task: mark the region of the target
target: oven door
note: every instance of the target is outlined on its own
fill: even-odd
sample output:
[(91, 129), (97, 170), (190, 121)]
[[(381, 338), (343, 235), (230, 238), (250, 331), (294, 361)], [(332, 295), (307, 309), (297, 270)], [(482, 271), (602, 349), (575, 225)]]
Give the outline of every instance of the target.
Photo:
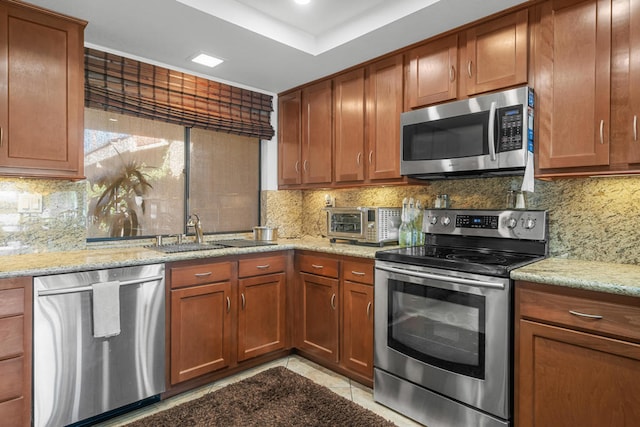
[(511, 287), (509, 279), (469, 274), (376, 260), (375, 280), (375, 343), (374, 366), (403, 379), (506, 420), (510, 417), (511, 365)]

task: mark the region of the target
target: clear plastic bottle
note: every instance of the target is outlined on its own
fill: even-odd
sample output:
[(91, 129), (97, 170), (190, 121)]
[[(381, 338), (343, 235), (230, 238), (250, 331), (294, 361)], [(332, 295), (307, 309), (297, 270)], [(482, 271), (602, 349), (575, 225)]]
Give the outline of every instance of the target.
[(424, 211), (423, 211), (421, 202), (418, 199), (415, 204), (415, 210), (413, 220), (413, 226), (415, 238), (414, 241), (414, 245), (419, 246), (424, 245), (424, 234), (422, 231), (422, 226)]
[(409, 214), (408, 209), (408, 200), (406, 197), (403, 201), (401, 216), (401, 223), (399, 229), (399, 245), (402, 247), (412, 246), (412, 241), (411, 224), (408, 219)]

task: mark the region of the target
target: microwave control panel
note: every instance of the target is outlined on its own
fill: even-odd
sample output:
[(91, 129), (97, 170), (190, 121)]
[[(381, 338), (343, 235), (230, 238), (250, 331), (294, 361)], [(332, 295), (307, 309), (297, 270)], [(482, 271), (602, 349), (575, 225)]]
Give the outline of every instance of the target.
[(517, 150), (523, 148), (523, 135), (526, 131), (523, 109), (522, 104), (498, 109), (499, 137), (497, 152), (501, 152)]

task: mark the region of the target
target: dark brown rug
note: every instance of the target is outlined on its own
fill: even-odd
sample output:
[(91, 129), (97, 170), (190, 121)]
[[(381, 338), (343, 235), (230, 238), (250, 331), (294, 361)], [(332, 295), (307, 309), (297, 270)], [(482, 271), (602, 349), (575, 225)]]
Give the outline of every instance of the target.
[(275, 367), (196, 399), (131, 423), (126, 427), (227, 426), (360, 426), (364, 427), (383, 426), (394, 426), (394, 424), (325, 388), (283, 367)]

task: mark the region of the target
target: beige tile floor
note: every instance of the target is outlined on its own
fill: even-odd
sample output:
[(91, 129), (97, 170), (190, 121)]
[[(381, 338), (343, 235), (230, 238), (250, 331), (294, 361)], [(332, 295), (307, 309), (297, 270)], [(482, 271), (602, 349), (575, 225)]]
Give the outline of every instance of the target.
[(299, 356), (291, 355), (226, 378), (193, 390), (104, 422), (98, 425), (102, 427), (114, 427), (121, 426), (138, 419), (202, 396), (206, 394), (275, 366), (283, 366), (318, 383), (330, 389), (336, 393), (391, 421), (400, 427), (413, 427), (421, 425), (373, 401), (372, 389), (362, 385)]

